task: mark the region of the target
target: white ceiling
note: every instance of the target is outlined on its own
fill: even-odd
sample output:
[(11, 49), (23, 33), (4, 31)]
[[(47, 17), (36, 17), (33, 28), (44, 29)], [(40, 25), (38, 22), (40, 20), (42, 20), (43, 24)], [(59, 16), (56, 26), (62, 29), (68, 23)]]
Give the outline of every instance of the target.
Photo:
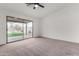
[(38, 7), (38, 8), (34, 10), (33, 7), (34, 6), (29, 6), (27, 7), (25, 3), (0, 3), (0, 9), (3, 9), (7, 11), (20, 13), (26, 15), (27, 15), (34, 18), (42, 18), (48, 15), (56, 10), (65, 6), (67, 4), (61, 3), (40, 3), (46, 7), (44, 8)]

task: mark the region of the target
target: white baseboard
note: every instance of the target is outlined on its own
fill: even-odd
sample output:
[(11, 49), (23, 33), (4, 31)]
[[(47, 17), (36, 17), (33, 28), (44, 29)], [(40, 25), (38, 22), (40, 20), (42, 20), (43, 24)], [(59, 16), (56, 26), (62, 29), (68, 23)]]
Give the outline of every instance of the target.
[(40, 36), (39, 38), (43, 38), (50, 39), (62, 41), (66, 42), (73, 43), (79, 44), (79, 42), (76, 42), (65, 40), (54, 38), (52, 38), (44, 36)]

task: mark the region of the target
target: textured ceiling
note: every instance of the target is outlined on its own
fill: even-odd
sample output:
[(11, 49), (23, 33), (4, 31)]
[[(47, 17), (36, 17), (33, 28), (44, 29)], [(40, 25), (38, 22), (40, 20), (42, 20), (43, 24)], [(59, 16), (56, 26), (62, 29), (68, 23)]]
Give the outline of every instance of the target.
[(38, 7), (38, 8), (34, 10), (33, 7), (34, 6), (31, 6), (27, 7), (25, 3), (0, 3), (0, 9), (3, 9), (10, 12), (15, 12), (20, 13), (26, 15), (28, 15), (30, 17), (37, 18), (41, 18), (45, 17), (51, 13), (52, 13), (56, 10), (60, 8), (62, 8), (67, 5), (63, 3), (40, 3), (46, 7), (44, 8)]

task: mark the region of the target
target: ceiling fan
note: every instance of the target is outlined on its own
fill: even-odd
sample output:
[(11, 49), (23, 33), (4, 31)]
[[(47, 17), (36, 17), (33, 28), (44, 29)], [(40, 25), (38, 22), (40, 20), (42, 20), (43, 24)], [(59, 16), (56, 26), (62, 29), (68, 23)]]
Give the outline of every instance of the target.
[(36, 9), (38, 7), (44, 8), (46, 6), (44, 6), (39, 3), (24, 3), (28, 5), (26, 6), (34, 5), (33, 9)]

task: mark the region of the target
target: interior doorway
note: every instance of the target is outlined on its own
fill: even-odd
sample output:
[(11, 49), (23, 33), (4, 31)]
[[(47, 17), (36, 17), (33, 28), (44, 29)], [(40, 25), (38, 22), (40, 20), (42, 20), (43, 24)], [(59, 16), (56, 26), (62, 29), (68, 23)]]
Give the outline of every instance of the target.
[[(24, 21), (20, 19), (21, 21), (17, 21), (17, 19), (16, 20), (14, 20), (15, 18), (12, 18), (12, 19), (11, 18), (8, 19), (7, 17), (7, 42), (14, 42), (14, 41), (18, 41), (18, 40), (24, 40), (24, 39), (31, 38), (33, 36), (32, 34), (33, 34), (32, 31), (33, 30), (32, 27), (33, 24), (32, 24), (32, 21), (26, 20)], [(12, 20), (13, 19), (13, 20)], [(19, 19), (18, 20), (19, 20)]]

